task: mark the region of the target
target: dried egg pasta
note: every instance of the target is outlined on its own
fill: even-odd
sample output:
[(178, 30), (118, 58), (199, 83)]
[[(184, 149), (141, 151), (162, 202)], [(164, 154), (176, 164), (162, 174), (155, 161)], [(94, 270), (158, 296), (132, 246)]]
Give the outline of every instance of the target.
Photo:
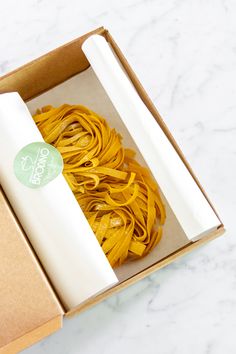
[(162, 235), (162, 227), (165, 221), (165, 210), (156, 184), (153, 180), (148, 170), (140, 165), (135, 159), (135, 151), (123, 148), (121, 135), (117, 133), (115, 129), (111, 129), (105, 119), (84, 106), (65, 104), (57, 108), (46, 106), (36, 112), (34, 119), (46, 142), (51, 144), (59, 150), (64, 160), (64, 167), (63, 174), (88, 220), (98, 240), (112, 267), (122, 264), (126, 260), (139, 258), (148, 254), (157, 244), (160, 240)]

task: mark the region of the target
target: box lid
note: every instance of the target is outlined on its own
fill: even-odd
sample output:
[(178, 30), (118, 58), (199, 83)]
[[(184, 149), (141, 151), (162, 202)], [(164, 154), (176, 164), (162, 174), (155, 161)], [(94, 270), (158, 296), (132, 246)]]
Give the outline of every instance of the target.
[(0, 189), (0, 315), (0, 353), (16, 353), (55, 331), (61, 327), (63, 311), (55, 295), (34, 254), (26, 240), (25, 235), (18, 224), (1, 188)]

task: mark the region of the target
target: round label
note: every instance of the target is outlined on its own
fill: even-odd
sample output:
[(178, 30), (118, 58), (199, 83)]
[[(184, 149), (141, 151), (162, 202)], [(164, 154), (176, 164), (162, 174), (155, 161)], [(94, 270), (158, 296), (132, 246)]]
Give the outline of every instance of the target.
[(15, 158), (14, 163), (14, 172), (17, 178), (21, 183), (30, 188), (39, 188), (47, 184), (58, 176), (62, 172), (63, 168), (63, 160), (61, 155), (57, 149), (51, 145), (43, 142), (34, 142), (23, 147), (18, 153)]

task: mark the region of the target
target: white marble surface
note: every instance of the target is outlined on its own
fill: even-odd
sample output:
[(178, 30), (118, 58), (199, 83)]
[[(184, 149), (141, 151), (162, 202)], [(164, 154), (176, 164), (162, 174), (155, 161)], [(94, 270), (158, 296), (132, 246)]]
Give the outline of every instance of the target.
[(236, 184), (236, 0), (120, 0), (84, 1), (68, 0), (34, 1), (2, 0), (0, 4), (0, 75), (5, 73), (63, 43), (101, 25), (107, 26), (134, 68), (173, 133), (221, 216), (228, 230), (227, 235), (194, 252), (90, 310), (65, 322), (62, 330), (29, 349), (25, 350), (24, 354), (111, 354), (125, 353), (170, 354), (236, 354), (236, 242), (235, 238)]

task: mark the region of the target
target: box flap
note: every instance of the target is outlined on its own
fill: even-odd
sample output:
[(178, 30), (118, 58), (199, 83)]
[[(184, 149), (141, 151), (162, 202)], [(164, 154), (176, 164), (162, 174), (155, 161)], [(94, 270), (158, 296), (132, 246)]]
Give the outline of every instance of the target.
[(0, 353), (15, 353), (43, 338), (61, 327), (61, 322), (63, 311), (33, 252), (27, 242), (23, 232), (19, 226), (11, 209), (1, 189), (0, 190), (0, 314)]

